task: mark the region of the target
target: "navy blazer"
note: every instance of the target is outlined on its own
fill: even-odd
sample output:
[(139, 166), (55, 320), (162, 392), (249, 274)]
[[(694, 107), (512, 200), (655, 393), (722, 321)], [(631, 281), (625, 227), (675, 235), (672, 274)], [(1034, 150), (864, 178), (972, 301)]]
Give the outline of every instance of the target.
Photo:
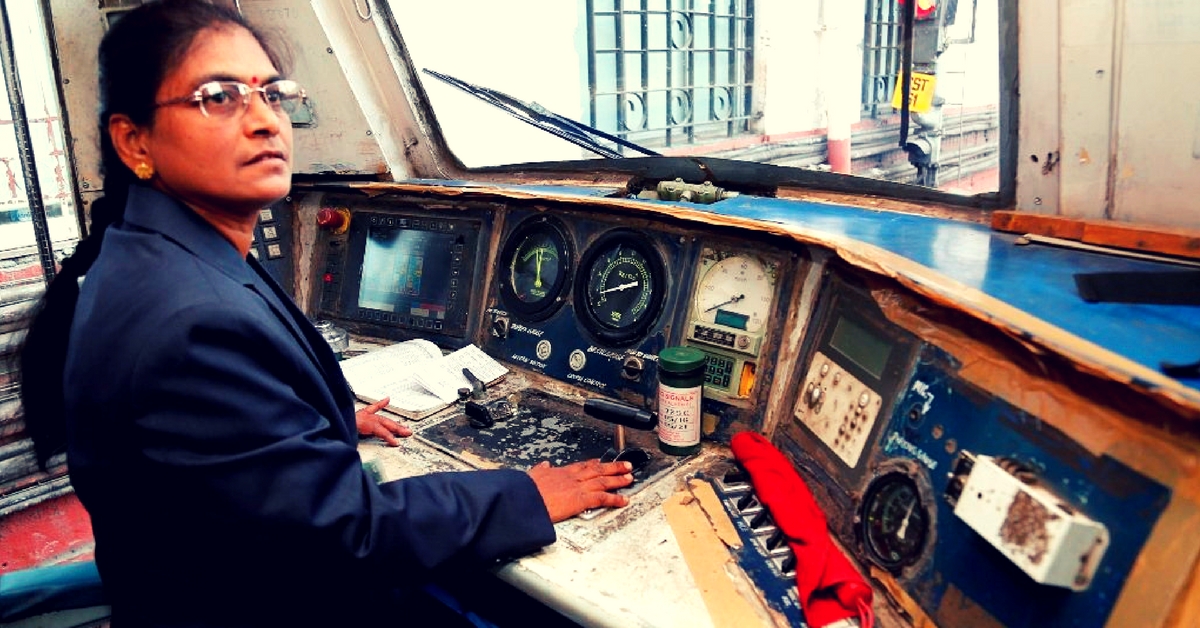
[(71, 333), (65, 378), (70, 475), (77, 494), (92, 518), (98, 566), (118, 625), (352, 625), (379, 621), (403, 626), (403, 608), (384, 603), (387, 592), (447, 565), (476, 565), (524, 554), (555, 541), (554, 530), (536, 487), (526, 473), (510, 470), (434, 474), (378, 485), (363, 470), (357, 449), (353, 399), (331, 350), (299, 310), (252, 258), (244, 258), (201, 217), (167, 196), (148, 188), (133, 186), (122, 223), (107, 229), (99, 258), (84, 279)]

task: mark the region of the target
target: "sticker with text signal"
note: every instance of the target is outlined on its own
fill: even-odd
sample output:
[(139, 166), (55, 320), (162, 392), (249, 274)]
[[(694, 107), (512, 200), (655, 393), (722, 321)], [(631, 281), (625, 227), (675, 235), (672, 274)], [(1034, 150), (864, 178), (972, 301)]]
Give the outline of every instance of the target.
[[(912, 87), (909, 96), (909, 111), (917, 113), (923, 113), (931, 109), (936, 85), (936, 76), (928, 74), (913, 72), (911, 76)], [(901, 109), (901, 105), (903, 78), (903, 72), (898, 77), (892, 101), (892, 107), (897, 110)]]

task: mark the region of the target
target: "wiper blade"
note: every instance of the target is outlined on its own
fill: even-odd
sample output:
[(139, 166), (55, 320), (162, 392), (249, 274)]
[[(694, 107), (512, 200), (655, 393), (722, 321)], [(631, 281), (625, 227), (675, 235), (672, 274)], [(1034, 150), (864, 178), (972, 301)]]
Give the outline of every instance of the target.
[(493, 89), (475, 85), (424, 67), (423, 72), (473, 95), (523, 121), (604, 157), (614, 159), (622, 159), (624, 155), (602, 143), (599, 138), (636, 151), (649, 156), (662, 156), (659, 153), (547, 110), (536, 102), (528, 103)]

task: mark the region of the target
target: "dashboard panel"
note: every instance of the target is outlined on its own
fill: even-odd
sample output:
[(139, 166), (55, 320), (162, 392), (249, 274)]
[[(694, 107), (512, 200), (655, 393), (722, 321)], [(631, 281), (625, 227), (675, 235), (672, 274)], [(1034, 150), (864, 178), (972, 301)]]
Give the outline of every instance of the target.
[(691, 255), (691, 242), (674, 232), (634, 221), (602, 220), (568, 211), (549, 212), (541, 209), (513, 207), (506, 216), (495, 280), (490, 285), (482, 349), (496, 357), (585, 390), (616, 397), (625, 396), (642, 402), (654, 396), (658, 352), (670, 344), (684, 278), (665, 269), (681, 267), (680, 261)]
[(1089, 452), (1067, 434), (962, 376), (963, 359), (920, 336), (928, 323), (912, 313), (922, 307), (899, 296), (896, 288), (839, 266), (827, 273), (799, 369), (792, 410), (774, 440), (811, 482), (833, 532), (877, 579), (891, 581), (940, 625), (977, 625), (988, 617), (1004, 626), (1103, 625), (1140, 553), (1170, 501), (1171, 490), (1112, 457)]
[(712, 437), (761, 423), (788, 309), (790, 292), (806, 263), (801, 252), (774, 245), (770, 238), (743, 239), (715, 229), (706, 232), (673, 221), (600, 214), (538, 204), (438, 203), (391, 194), (368, 198), (351, 194), (327, 194), (320, 201), (322, 219), (330, 220), (316, 235), (311, 294), (315, 318), (332, 320), (359, 334), (396, 340), (423, 337), (450, 348), (475, 343), (495, 358), (583, 390), (650, 408), (657, 386), (657, 355), (669, 345), (691, 345), (709, 356), (703, 407), (706, 434)]
[[(665, 213), (598, 211), (574, 204), (511, 198), (498, 201), (345, 192), (320, 195), (319, 210), (344, 217), (321, 227), (314, 238), (311, 311), (365, 336), (390, 339), (427, 338), (447, 349), (474, 343), (506, 365), (559, 383), (584, 397), (606, 396), (653, 410), (659, 352), (671, 345), (695, 346), (708, 356), (701, 418), (705, 439), (723, 441), (744, 428), (766, 433), (801, 472), (826, 514), (831, 532), (909, 616), (925, 615), (945, 626), (1104, 624), (1175, 496), (1171, 487), (1105, 452), (1085, 447), (1044, 407), (1022, 398), (1022, 388), (1044, 386), (1046, 365), (1030, 363), (1023, 345), (983, 357), (962, 349), (972, 343), (998, 350), (1013, 341), (940, 305), (924, 302), (892, 280), (855, 268), (822, 250), (755, 230), (681, 220)], [(1053, 393), (1081, 417), (1114, 415), (1112, 410), (1080, 393), (1084, 386), (1069, 380)], [(790, 588), (779, 569), (749, 570), (762, 591)], [(781, 581), (757, 581), (760, 571)]]

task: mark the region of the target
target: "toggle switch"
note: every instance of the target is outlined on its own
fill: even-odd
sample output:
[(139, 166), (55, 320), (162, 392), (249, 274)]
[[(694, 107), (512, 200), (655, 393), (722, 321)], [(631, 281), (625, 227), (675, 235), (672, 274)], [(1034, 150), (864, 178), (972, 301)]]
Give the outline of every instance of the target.
[(754, 515), (749, 522), (752, 529), (757, 529), (773, 523), (769, 515), (769, 512), (764, 508)]
[(737, 508), (740, 512), (743, 512), (759, 505), (757, 498), (753, 492), (749, 492), (740, 498), (739, 499), (736, 504)]
[(786, 539), (786, 536), (781, 528), (777, 528), (767, 539), (766, 544), (768, 551), (772, 551), (780, 547)]

